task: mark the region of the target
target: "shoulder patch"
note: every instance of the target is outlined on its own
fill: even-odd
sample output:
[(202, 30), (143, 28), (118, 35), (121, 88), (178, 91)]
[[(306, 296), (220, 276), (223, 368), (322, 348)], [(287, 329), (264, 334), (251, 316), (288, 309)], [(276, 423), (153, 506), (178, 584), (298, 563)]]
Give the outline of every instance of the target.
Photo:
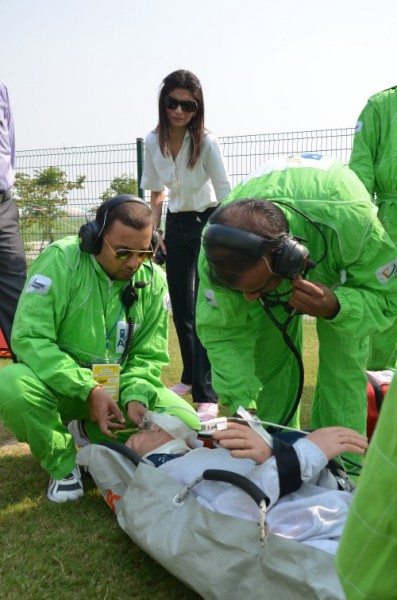
[(35, 293), (43, 295), (47, 294), (52, 284), (52, 279), (49, 278), (43, 275), (38, 274), (31, 277), (26, 288), (26, 293)]
[(356, 124), (355, 129), (355, 133), (359, 133), (362, 129), (363, 127), (363, 123), (362, 121), (358, 121)]
[(204, 292), (204, 296), (206, 301), (208, 305), (213, 306), (213, 307), (218, 306), (216, 299), (215, 292), (213, 289), (205, 289)]

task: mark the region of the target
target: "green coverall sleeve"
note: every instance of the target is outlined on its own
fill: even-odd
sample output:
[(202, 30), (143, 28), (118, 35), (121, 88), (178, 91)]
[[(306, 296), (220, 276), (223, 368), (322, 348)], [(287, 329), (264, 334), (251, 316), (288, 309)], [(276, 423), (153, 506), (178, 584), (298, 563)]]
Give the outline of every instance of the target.
[[(128, 359), (123, 367), (120, 382), (120, 404), (124, 408), (129, 401), (139, 401), (151, 410), (154, 406), (157, 398), (158, 390), (163, 388), (160, 378), (162, 367), (169, 363), (168, 352), (168, 322), (169, 318), (168, 305), (168, 293), (165, 280), (161, 282), (155, 281), (153, 287), (160, 286), (158, 293), (153, 294), (149, 285), (142, 296), (142, 305), (143, 321), (141, 326), (134, 331), (131, 348)], [(157, 279), (160, 274), (156, 274)]]
[(397, 474), (397, 438), (395, 434), (397, 418), (397, 377), (396, 375), (384, 400), (379, 420), (364, 463), (364, 467), (347, 519), (336, 558), (336, 567), (348, 600), (381, 600), (392, 599), (396, 597), (397, 578), (395, 566), (397, 553), (397, 496), (395, 489)]
[(334, 291), (340, 303), (340, 312), (328, 322), (340, 331), (358, 331), (364, 336), (373, 334), (388, 329), (394, 322), (397, 312), (397, 251), (394, 245), (378, 220), (375, 218), (363, 241), (361, 253), (358, 259), (346, 269), (346, 283)]
[(208, 352), (212, 375), (212, 384), (219, 398), (220, 403), (228, 406), (232, 415), (240, 405), (246, 408), (256, 408), (255, 401), (261, 387), (261, 383), (255, 373), (254, 353), (256, 333), (258, 326), (249, 313), (249, 303), (242, 298), (241, 294), (222, 288), (214, 288), (209, 280), (202, 251), (199, 265), (199, 276), (200, 280), (196, 314), (196, 324), (198, 336)]
[[(16, 314), (12, 334), (12, 348), (18, 358), (19, 362), (26, 364), (42, 382), (52, 390), (55, 395), (60, 394), (85, 401), (91, 389), (97, 385), (93, 377), (90, 369), (82, 367), (68, 354), (60, 349), (57, 343), (57, 334), (60, 324), (65, 316), (70, 295), (70, 279), (68, 275), (69, 267), (63, 254), (57, 247), (49, 247), (40, 254), (31, 267), (27, 283), (21, 295)], [(48, 288), (42, 293), (29, 292), (31, 283), (35, 275), (45, 276), (48, 280)]]
[(353, 141), (353, 146), (349, 166), (356, 174), (363, 183), (370, 194), (372, 195), (374, 190), (375, 176), (375, 171), (374, 166), (376, 162), (377, 151), (379, 146), (380, 136), (380, 122), (375, 108), (369, 101), (359, 116)]

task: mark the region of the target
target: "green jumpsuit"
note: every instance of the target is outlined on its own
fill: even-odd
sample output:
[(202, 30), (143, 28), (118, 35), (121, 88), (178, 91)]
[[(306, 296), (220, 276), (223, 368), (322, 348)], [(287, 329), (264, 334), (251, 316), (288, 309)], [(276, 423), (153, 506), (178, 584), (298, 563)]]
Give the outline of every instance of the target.
[[(367, 335), (389, 328), (397, 309), (397, 277), (394, 268), (397, 263), (397, 251), (376, 216), (376, 210), (362, 184), (353, 172), (339, 161), (315, 154), (275, 160), (265, 164), (235, 188), (225, 202), (247, 198), (274, 199), (287, 217), (291, 233), (302, 238), (317, 266), (309, 272), (309, 279), (334, 289), (340, 304), (340, 311), (333, 319), (317, 318), (319, 344), (319, 367), (311, 420), (312, 428), (342, 424), (364, 433), (366, 428), (366, 386), (365, 365), (368, 348)], [(246, 301), (242, 293), (211, 285), (203, 249), (200, 256), (200, 284), (197, 308), (197, 326), (199, 335), (208, 352), (212, 368), (212, 382), (222, 404), (229, 405), (232, 414), (241, 405), (245, 407), (256, 405), (259, 417), (278, 423), (283, 421), (293, 404), (298, 388), (298, 371), (296, 358), (283, 340), (280, 332), (265, 313), (260, 303)], [(294, 317), (288, 331), (296, 346), (301, 348), (301, 317)], [(282, 307), (275, 307), (272, 312), (281, 322), (289, 316)], [(289, 293), (291, 283), (284, 280), (276, 291)]]
[(397, 377), (396, 375), (385, 398), (380, 417), (368, 453), (343, 533), (336, 559), (336, 566), (348, 600), (394, 600), (397, 596), (397, 573), (396, 569), (397, 549), (397, 495), (396, 491), (397, 471), (397, 438), (396, 434), (397, 414)]
[[(87, 397), (96, 384), (90, 366), (97, 363), (119, 363), (127, 336), (126, 310), (120, 299), (120, 293), (127, 281), (110, 280), (94, 256), (80, 251), (77, 236), (70, 236), (52, 244), (39, 255), (32, 266), (18, 305), (12, 335), (12, 346), (19, 363), (1, 369), (0, 388), (0, 418), (14, 433), (19, 441), (28, 442), (33, 455), (39, 459), (43, 468), (55, 479), (62, 479), (75, 467), (75, 444), (64, 423), (70, 420), (89, 418)], [(137, 400), (152, 410), (164, 410), (181, 418), (191, 427), (198, 428), (198, 420), (195, 412), (189, 404), (164, 386), (160, 380), (161, 370), (168, 361), (168, 319), (169, 299), (164, 274), (158, 266), (143, 263), (135, 275), (135, 280), (148, 282), (146, 286), (138, 290), (138, 298), (129, 311), (133, 324), (132, 344), (127, 359), (121, 366), (119, 404), (124, 411), (128, 401)], [(86, 421), (86, 430), (93, 442), (106, 438), (94, 422)]]
[[(378, 207), (378, 216), (393, 242), (397, 245), (397, 86), (378, 93), (370, 98), (360, 115), (357, 122), (349, 166), (359, 177), (373, 198)], [(371, 340), (371, 352), (368, 367), (374, 370), (394, 367), (397, 359), (397, 314), (396, 319), (392, 327), (386, 332), (374, 336)]]

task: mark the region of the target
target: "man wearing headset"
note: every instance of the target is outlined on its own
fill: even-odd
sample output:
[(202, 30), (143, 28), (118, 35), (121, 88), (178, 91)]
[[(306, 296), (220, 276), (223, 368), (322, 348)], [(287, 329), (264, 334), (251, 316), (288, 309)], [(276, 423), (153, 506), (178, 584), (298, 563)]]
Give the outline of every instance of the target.
[(302, 325), (299, 313), (316, 317), (319, 346), (319, 367), (311, 418), (311, 428), (339, 425), (351, 428), (363, 434), (366, 429), (366, 382), (365, 367), (368, 349), (368, 335), (389, 328), (397, 314), (397, 250), (379, 222), (367, 192), (353, 172), (337, 160), (316, 154), (305, 155), (279, 159), (266, 163), (233, 190), (221, 208), (214, 213), (205, 232), (200, 260), (200, 285), (197, 309), (197, 329), (211, 361), (214, 388), (223, 404), (229, 405), (231, 414), (241, 405), (256, 409), (260, 418), (277, 423), (298, 423), (297, 406), (303, 381), (303, 371), (300, 358)]
[(80, 420), (77, 434), (96, 442), (120, 432), (118, 439), (128, 438), (121, 430), (128, 427), (128, 421), (140, 425), (147, 408), (167, 411), (178, 416), (193, 428), (197, 428), (198, 420), (194, 411), (185, 401), (165, 387), (160, 380), (161, 369), (168, 361), (167, 347), (168, 329), (168, 293), (163, 271), (150, 261), (153, 250), (153, 227), (151, 210), (144, 201), (129, 195), (120, 195), (106, 201), (97, 210), (96, 219), (83, 225), (78, 236), (70, 236), (55, 242), (43, 251), (33, 264), (19, 302), (12, 334), (12, 346), (19, 362), (3, 369), (0, 381), (0, 417), (20, 441), (29, 443), (32, 453), (51, 477), (47, 495), (50, 500), (58, 502), (77, 499), (84, 494), (79, 470), (75, 461), (76, 451), (74, 439), (64, 423), (76, 419), (83, 420), (84, 432)]

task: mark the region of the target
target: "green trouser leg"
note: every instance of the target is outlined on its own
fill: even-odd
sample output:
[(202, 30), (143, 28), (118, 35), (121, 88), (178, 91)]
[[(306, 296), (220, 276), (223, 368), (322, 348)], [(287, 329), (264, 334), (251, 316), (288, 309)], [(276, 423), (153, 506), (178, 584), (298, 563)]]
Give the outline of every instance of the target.
[(88, 406), (83, 402), (67, 398), (55, 397), (51, 390), (40, 381), (28, 367), (22, 364), (16, 364), (1, 369), (0, 386), (0, 418), (8, 428), (12, 430), (19, 441), (28, 443), (32, 453), (40, 462), (43, 468), (55, 479), (61, 479), (70, 473), (75, 466), (75, 459), (76, 451), (74, 442), (63, 422), (74, 418), (78, 419), (88, 417)]
[[(55, 479), (61, 479), (71, 472), (75, 465), (76, 448), (73, 440), (64, 423), (74, 419), (85, 420), (85, 425), (88, 435), (93, 443), (110, 439), (100, 432), (97, 424), (90, 421), (87, 403), (74, 399), (54, 395), (50, 389), (41, 382), (28, 367), (22, 364), (16, 364), (1, 369), (0, 388), (0, 418), (8, 428), (12, 431), (19, 441), (28, 443), (32, 453), (40, 462), (43, 468)], [(159, 387), (156, 401), (151, 409), (180, 417), (187, 425), (195, 429), (199, 429), (199, 422), (196, 411), (183, 399), (164, 387)], [(118, 441), (123, 441), (131, 435), (128, 433), (117, 437)], [(126, 426), (130, 427), (132, 423), (127, 421)]]
[[(256, 373), (262, 384), (257, 400), (257, 414), (261, 419), (279, 424), (286, 418), (292, 406), (297, 394), (299, 386), (299, 373), (297, 361), (294, 355), (283, 339), (282, 334), (265, 314), (258, 324), (259, 330), (255, 352)], [(288, 332), (299, 352), (301, 351), (302, 331), (302, 318), (295, 317), (288, 328)], [(299, 409), (287, 425), (299, 428)], [(272, 312), (282, 321), (287, 317), (285, 311), (280, 310)]]
[[(392, 368), (396, 365), (397, 357), (397, 314), (396, 319), (393, 325), (387, 330), (372, 336), (369, 357), (367, 365), (369, 370), (380, 370)], [(378, 217), (394, 244), (397, 246), (397, 199), (393, 200), (382, 200), (379, 206)]]
[[(191, 429), (199, 430), (199, 420), (196, 411), (187, 401), (180, 397), (170, 390), (164, 387), (158, 387), (155, 402), (149, 406), (149, 410), (157, 412), (165, 412), (170, 415), (178, 417), (188, 425)], [(102, 441), (108, 441), (111, 439), (103, 434), (96, 423), (89, 420), (85, 420), (84, 425), (88, 437), (94, 443), (98, 443)], [(130, 432), (124, 433), (120, 430), (115, 436), (117, 442), (124, 443), (132, 433)], [(126, 424), (126, 428), (137, 427), (127, 419)], [(128, 417), (125, 411), (125, 416)]]
[[(368, 338), (357, 337), (353, 333), (342, 333), (338, 331), (325, 319), (317, 319), (317, 330), (319, 341), (319, 366), (311, 418), (311, 429), (338, 425), (351, 428), (366, 436), (367, 405), (365, 365), (368, 351)], [(346, 457), (360, 464), (362, 459), (357, 455), (346, 454)]]

